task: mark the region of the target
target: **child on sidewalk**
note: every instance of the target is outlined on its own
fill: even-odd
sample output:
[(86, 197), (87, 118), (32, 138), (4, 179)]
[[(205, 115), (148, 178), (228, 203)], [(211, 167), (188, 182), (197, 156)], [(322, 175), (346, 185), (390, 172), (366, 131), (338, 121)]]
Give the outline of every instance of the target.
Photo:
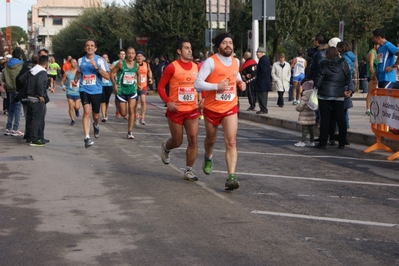
[[(300, 102), (296, 107), (296, 111), (299, 111), (298, 122), (302, 127), (302, 136), (300, 142), (294, 144), (295, 146), (300, 147), (311, 146), (315, 146), (314, 139), (314, 129), (316, 116), (314, 111), (309, 108), (307, 104), (311, 95), (313, 87), (313, 80), (303, 80), (302, 86), (303, 90), (301, 95)], [(310, 143), (305, 143), (308, 132), (310, 136)]]

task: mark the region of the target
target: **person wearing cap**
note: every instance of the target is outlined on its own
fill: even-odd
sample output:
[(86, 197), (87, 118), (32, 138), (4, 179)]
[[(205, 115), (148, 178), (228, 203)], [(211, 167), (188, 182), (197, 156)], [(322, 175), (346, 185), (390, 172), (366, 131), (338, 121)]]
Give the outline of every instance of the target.
[(244, 81), (246, 82), (247, 86), (247, 94), (249, 105), (250, 105), (247, 111), (255, 111), (256, 103), (256, 95), (254, 91), (254, 87), (256, 75), (257, 63), (251, 56), (251, 52), (245, 52), (244, 55), (243, 59), (245, 60), (241, 67), (241, 74)]
[(138, 64), (138, 69), (140, 76), (139, 76), (141, 84), (141, 89), (140, 87), (138, 91), (140, 102), (141, 108), (141, 114), (139, 118), (138, 115), (138, 104), (136, 104), (135, 109), (135, 125), (141, 124), (142, 125), (146, 125), (145, 119), (146, 107), (146, 98), (148, 90), (148, 85), (152, 85), (153, 77), (152, 72), (150, 66), (144, 60), (144, 56), (142, 51), (138, 50), (136, 54), (136, 61)]
[[(295, 105), (299, 104), (299, 99), (302, 92), (302, 87), (301, 82), (305, 77), (305, 70), (307, 66), (307, 62), (303, 57), (303, 53), (302, 51), (298, 51), (298, 55), (293, 60), (291, 64), (291, 68), (293, 71), (293, 88), (292, 92), (293, 98), (293, 105)], [(299, 86), (299, 90), (298, 92), (298, 88)]]
[(256, 52), (256, 55), (258, 59), (257, 70), (255, 82), (254, 86), (255, 96), (257, 98), (260, 110), (255, 113), (258, 114), (267, 114), (268, 112), (267, 106), (268, 98), (268, 92), (272, 90), (271, 79), (271, 65), (269, 60), (265, 53), (267, 52), (264, 47), (259, 47)]
[(102, 79), (110, 79), (109, 70), (110, 72), (107, 62), (102, 57), (96, 54), (97, 48), (95, 42), (89, 38), (85, 44), (84, 49), (87, 55), (78, 59), (77, 69), (74, 80), (72, 84), (73, 87), (79, 87), (79, 91), (82, 105), (83, 105), (83, 114), (82, 121), (84, 133), (84, 140), (85, 148), (88, 148), (94, 144), (90, 137), (90, 113), (92, 113), (93, 123), (94, 137), (98, 138), (100, 134), (100, 127), (99, 123), (100, 119), (100, 107), (102, 100)]
[(234, 50), (233, 43), (233, 36), (229, 33), (225, 32), (219, 34), (213, 40), (214, 48), (218, 52), (205, 60), (194, 83), (195, 88), (206, 92), (203, 111), (205, 122), (206, 136), (204, 142), (205, 153), (203, 167), (204, 173), (210, 175), (213, 169), (213, 151), (217, 136), (219, 126), (221, 123), (224, 133), (224, 138), (226, 149), (225, 155), (227, 167), (228, 177), (225, 183), (225, 190), (233, 190), (239, 188), (239, 183), (236, 179), (235, 173), (238, 154), (236, 144), (236, 137), (238, 126), (238, 106), (237, 85), (243, 92), (246, 88), (246, 84), (243, 82), (239, 73), (239, 60), (233, 57)]
[(291, 70), (289, 63), (285, 61), (285, 55), (286, 54), (282, 53), (279, 56), (279, 60), (273, 64), (271, 74), (274, 81), (275, 87), (277, 91), (278, 95), (277, 105), (280, 107), (284, 107), (284, 101), (283, 96), (284, 92), (289, 90), (290, 86)]
[[(17, 95), (17, 89), (16, 78), (20, 72), (22, 68), (23, 64), (22, 57), (23, 52), (20, 47), (16, 47), (12, 53), (12, 58), (9, 59), (3, 71), (3, 75), (1, 76), (1, 80), (5, 83), (5, 87), (8, 93), (7, 98), (9, 105), (8, 113), (9, 113), (5, 130), (4, 135), (11, 136), (22, 136), (25, 134), (19, 130), (19, 125), (20, 121), (22, 104), (18, 99), (17, 103), (14, 99)], [(7, 54), (6, 58), (10, 56)]]
[(336, 37), (332, 38), (328, 41), (329, 48), (330, 47), (337, 47), (337, 45), (340, 41), (341, 42), (340, 38)]

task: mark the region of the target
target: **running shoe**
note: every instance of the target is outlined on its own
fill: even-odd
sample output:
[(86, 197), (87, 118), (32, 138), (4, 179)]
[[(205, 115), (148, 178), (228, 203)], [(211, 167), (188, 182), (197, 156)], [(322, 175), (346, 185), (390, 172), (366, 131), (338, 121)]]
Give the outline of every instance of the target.
[(4, 135), (9, 136), (13, 134), (13, 130), (7, 129), (6, 129), (4, 133)]
[(198, 181), (198, 177), (194, 174), (192, 170), (186, 169), (184, 172), (184, 177), (183, 175), (184, 180), (193, 181)]
[(305, 147), (306, 145), (306, 143), (301, 141), (299, 142), (294, 144), (294, 146), (299, 147)]
[(116, 118), (119, 119), (120, 117), (120, 112), (117, 110), (115, 113)]
[(370, 110), (368, 110), (364, 113), (369, 116), (370, 116), (371, 112), (370, 114)]
[(170, 151), (166, 151), (164, 147), (165, 147), (166, 143), (167, 142), (163, 142), (161, 145), (161, 159), (164, 164), (169, 164), (170, 162)]
[(93, 123), (94, 137), (97, 138), (99, 137), (100, 133), (100, 127), (98, 124), (96, 128), (95, 123), (94, 121)]
[(85, 145), (85, 148), (88, 148), (94, 144), (94, 143), (90, 138), (86, 138), (84, 141)]
[(135, 118), (134, 123), (135, 127), (136, 126), (140, 125), (139, 119), (137, 118)]
[(133, 136), (131, 131), (130, 130), (127, 134), (127, 138), (130, 139), (134, 139), (134, 136)]
[(36, 140), (38, 141), (29, 142), (31, 143), (29, 145), (33, 147), (41, 147), (45, 145), (45, 143), (40, 140)]
[(315, 142), (308, 142), (307, 144), (306, 142), (306, 146), (310, 147), (314, 147), (316, 145)]
[(122, 117), (127, 120), (128, 119), (128, 115), (126, 115), (124, 116)]
[(229, 176), (225, 183), (225, 190), (231, 190), (238, 189), (239, 187), (239, 183), (236, 179), (235, 175), (233, 174), (229, 174)]
[(205, 154), (204, 157), (204, 162), (202, 168), (204, 173), (208, 175), (211, 174), (211, 173), (213, 169), (213, 157), (212, 159), (208, 159)]
[(102, 122), (106, 122), (108, 119), (108, 117), (106, 116), (102, 118)]
[(70, 126), (72, 126), (76, 123), (74, 122), (76, 121), (72, 120), (71, 119)]
[(75, 116), (78, 117), (79, 117), (79, 114), (80, 116), (79, 110), (75, 110)]
[(141, 125), (146, 125), (146, 123), (144, 119), (145, 118), (140, 118), (140, 121), (139, 121)]
[(202, 116), (201, 114), (199, 117), (199, 120), (203, 120), (204, 118), (203, 114)]
[(24, 136), (24, 133), (18, 130), (14, 130), (12, 134), (10, 135), (19, 137), (20, 136)]

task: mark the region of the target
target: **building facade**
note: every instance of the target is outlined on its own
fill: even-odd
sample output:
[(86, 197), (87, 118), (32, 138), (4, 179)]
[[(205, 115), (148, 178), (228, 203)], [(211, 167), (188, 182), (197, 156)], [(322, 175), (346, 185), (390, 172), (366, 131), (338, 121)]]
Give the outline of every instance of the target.
[(60, 30), (69, 25), (73, 19), (77, 18), (83, 11), (86, 8), (102, 6), (102, 0), (37, 0), (37, 4), (32, 6), (30, 13), (29, 11), (27, 16), (29, 43), (29, 52), (28, 50), (29, 57), (33, 54), (44, 48), (49, 50), (50, 54), (53, 54), (52, 50), (52, 36), (56, 35)]

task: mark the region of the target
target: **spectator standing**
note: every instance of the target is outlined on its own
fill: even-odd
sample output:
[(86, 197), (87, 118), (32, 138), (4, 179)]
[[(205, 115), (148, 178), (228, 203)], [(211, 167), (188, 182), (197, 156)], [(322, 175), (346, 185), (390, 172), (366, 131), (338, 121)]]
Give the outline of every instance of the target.
[(259, 60), (258, 62), (254, 87), (255, 94), (259, 104), (260, 110), (255, 113), (258, 114), (267, 114), (268, 112), (267, 106), (268, 98), (268, 92), (272, 90), (271, 81), (271, 67), (270, 62), (265, 53), (265, 50), (262, 46), (257, 49), (256, 55)]
[(378, 84), (378, 81), (375, 75), (378, 65), (378, 60), (377, 55), (378, 47), (379, 45), (374, 43), (372, 49), (368, 52), (367, 57), (367, 73), (368, 89), (368, 93), (366, 99), (366, 110), (365, 114), (370, 116), (370, 96), (371, 90), (377, 88)]
[(14, 99), (17, 94), (16, 76), (20, 73), (23, 65), (22, 56), (22, 51), (20, 47), (16, 47), (12, 53), (12, 58), (8, 60), (8, 61), (3, 71), (3, 74), (1, 78), (5, 85), (6, 90), (8, 94), (7, 98), (9, 105), (8, 113), (9, 113), (5, 130), (4, 135), (23, 136), (24, 134), (23, 132), (19, 131), (19, 127), (21, 112), (22, 105), (20, 101), (16, 102)]
[(316, 148), (325, 149), (327, 143), (329, 131), (331, 114), (333, 113), (337, 122), (339, 130), (339, 149), (345, 149), (346, 135), (347, 131), (344, 107), (345, 91), (345, 87), (349, 85), (350, 75), (349, 65), (346, 63), (344, 58), (340, 58), (338, 50), (334, 47), (329, 47), (326, 52), (326, 59), (322, 61), (319, 69), (314, 77), (314, 85), (318, 90), (318, 97), (320, 114), (321, 118), (319, 144), (315, 146)]
[(241, 75), (242, 79), (246, 82), (247, 86), (247, 95), (250, 107), (246, 110), (248, 111), (255, 111), (256, 103), (256, 95), (254, 91), (254, 89), (256, 74), (257, 63), (253, 58), (252, 60), (251, 53), (249, 52), (245, 52), (244, 55), (245, 62), (243, 64), (241, 68)]
[(362, 92), (363, 93), (367, 93), (368, 91), (367, 71), (367, 66), (366, 59), (367, 58), (363, 57), (361, 62), (360, 63), (358, 67), (359, 79), (360, 88), (359, 88)]
[(278, 97), (277, 104), (280, 108), (284, 106), (284, 101), (283, 96), (284, 92), (289, 90), (290, 87), (291, 69), (290, 65), (285, 60), (285, 55), (286, 54), (282, 53), (279, 56), (279, 60), (273, 64), (271, 74), (275, 84), (275, 87), (278, 93)]
[(325, 38), (323, 34), (322, 33), (318, 33), (313, 40), (313, 44), (315, 47), (315, 53), (313, 54), (311, 62), (308, 68), (308, 70), (306, 76), (307, 79), (313, 79), (314, 76), (317, 71), (320, 67), (321, 61), (326, 58), (326, 51), (329, 47), (329, 45), (325, 43)]
[(29, 72), (27, 82), (27, 94), (28, 118), (30, 122), (30, 130), (29, 134), (30, 138), (30, 146), (44, 146), (45, 143), (42, 139), (41, 125), (42, 123), (43, 117), (45, 114), (45, 99), (47, 87), (47, 77), (46, 68), (49, 60), (48, 56), (44, 55), (39, 57), (39, 64), (35, 65)]
[(162, 75), (162, 67), (160, 63), (158, 58), (155, 58), (154, 63), (152, 67), (153, 78), (155, 82), (154, 86), (154, 90), (156, 91), (161, 77)]
[[(298, 124), (302, 125), (302, 136), (300, 142), (293, 144), (298, 147), (311, 146), (315, 146), (314, 139), (315, 112), (309, 108), (307, 104), (311, 95), (313, 87), (313, 80), (306, 80), (301, 86), (303, 87), (303, 91), (301, 95), (300, 101), (296, 107), (296, 109), (299, 113), (298, 120)], [(310, 136), (310, 141), (308, 144), (305, 142), (308, 132)]]

